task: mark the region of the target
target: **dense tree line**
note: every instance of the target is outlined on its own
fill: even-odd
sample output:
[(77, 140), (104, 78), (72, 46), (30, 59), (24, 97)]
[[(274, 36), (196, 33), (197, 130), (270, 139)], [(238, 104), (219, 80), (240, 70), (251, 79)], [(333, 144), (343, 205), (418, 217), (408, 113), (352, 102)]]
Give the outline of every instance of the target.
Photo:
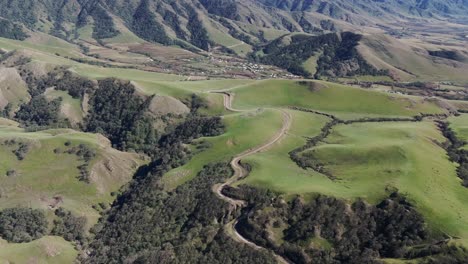
[[(54, 125), (58, 125), (60, 121), (59, 114), (62, 99), (58, 98), (51, 101), (49, 101), (42, 95), (33, 97), (28, 103), (22, 105), (15, 115), (15, 119), (25, 126), (29, 127), (33, 126), (38, 127), (49, 127)], [(69, 126), (64, 122), (60, 122), (64, 125), (65, 128)]]
[(235, 20), (239, 18), (238, 10), (236, 2), (233, 0), (199, 0), (199, 1), (208, 12), (215, 15), (229, 19)]
[(90, 255), (82, 260), (85, 263), (133, 262), (138, 263), (276, 263), (267, 253), (254, 250), (243, 244), (236, 243), (224, 233), (223, 225), (229, 222), (237, 213), (225, 202), (217, 198), (211, 190), (212, 185), (228, 178), (233, 173), (227, 163), (207, 164), (193, 180), (183, 184), (172, 191), (165, 191), (160, 181), (162, 173), (159, 169), (155, 169), (148, 175), (134, 182), (130, 188), (118, 198), (106, 218), (103, 218), (95, 229), (96, 235), (90, 246)]
[(464, 58), (458, 53), (456, 51), (450, 50), (436, 50), (432, 51), (428, 51), (428, 53), (432, 56), (443, 58), (447, 59), (452, 60), (463, 62)]
[(87, 9), (87, 14), (91, 15), (94, 21), (93, 34), (93, 39), (100, 39), (111, 38), (116, 36), (121, 33), (116, 28), (112, 18), (102, 6), (99, 2), (95, 3), (88, 11)]
[(60, 70), (58, 71), (54, 71), (49, 73), (45, 81), (45, 85), (49, 87), (55, 87), (56, 90), (65, 91), (71, 96), (76, 99), (82, 99), (85, 93), (92, 93), (95, 88), (94, 82), (86, 78), (77, 75), (67, 70)]
[(136, 150), (140, 149), (140, 145), (154, 145), (157, 140), (158, 136), (149, 117), (145, 115), (152, 97), (144, 99), (135, 94), (135, 89), (131, 83), (114, 79), (106, 79), (99, 81), (98, 88), (91, 97), (90, 102), (90, 109), (85, 124), (86, 131), (91, 132), (101, 133), (110, 139), (112, 145), (119, 149), (127, 149), (131, 147)]
[[(20, 66), (20, 74), (28, 87), (28, 91), (31, 96), (31, 100), (21, 105), (14, 118), (24, 126), (31, 130), (52, 127), (70, 127), (69, 121), (60, 117), (60, 110), (62, 101), (61, 97), (49, 101), (44, 95), (47, 88), (53, 87), (58, 90), (66, 91), (71, 97), (78, 99), (82, 99), (85, 93), (91, 93), (95, 88), (95, 84), (91, 81), (85, 78), (76, 75), (60, 67), (56, 68), (44, 76), (37, 77), (30, 71)], [(10, 109), (8, 113), (12, 110)]]
[(462, 180), (462, 185), (468, 188), (468, 151), (462, 148), (462, 147), (466, 145), (466, 142), (458, 138), (453, 130), (450, 128), (448, 123), (440, 121), (438, 124), (439, 128), (444, 136), (447, 140), (443, 145), (447, 152), (450, 160), (459, 164), (457, 168), (457, 173), (458, 177)]
[(190, 42), (197, 47), (206, 51), (208, 51), (210, 47), (211, 43), (212, 44), (210, 39), (209, 38), (208, 33), (194, 8), (186, 4), (186, 8), (188, 13), (188, 21), (187, 28), (191, 34)]
[(6, 20), (0, 19), (0, 37), (17, 40), (23, 40), (27, 38), (28, 36), (23, 30), (21, 26), (10, 21)]
[(37, 209), (23, 208), (8, 208), (0, 212), (0, 236), (4, 239), (10, 242), (20, 243), (27, 242), (40, 238), (47, 233), (47, 229), (48, 225), (47, 220), (43, 211)]
[[(359, 200), (348, 206), (345, 201), (320, 195), (307, 202), (299, 196), (287, 203), (280, 199), (276, 199), (270, 194), (263, 192), (255, 195), (259, 200), (252, 202), (251, 196), (254, 191), (242, 185), (241, 190), (236, 191), (238, 196), (243, 197), (250, 203), (249, 213), (238, 223), (237, 228), (245, 237), (259, 245), (273, 249), (278, 253), (295, 263), (328, 263), (379, 263), (378, 258), (401, 258), (405, 257), (408, 246), (420, 244), (429, 237), (422, 216), (410, 205), (406, 199), (397, 193), (393, 193), (389, 198), (374, 206)], [(283, 243), (274, 240), (270, 234), (267, 228), (285, 226), (282, 232)], [(310, 247), (310, 241), (322, 241), (316, 245)], [(269, 210), (264, 210), (267, 206)]]
[(253, 57), (261, 62), (278, 66), (287, 70), (294, 74), (312, 78), (311, 74), (304, 69), (303, 64), (307, 59), (321, 52), (321, 54), (317, 62), (317, 71), (314, 77), (319, 78), (322, 76), (328, 76), (333, 77), (338, 76), (342, 77), (356, 75), (384, 75), (388, 72), (378, 70), (367, 63), (357, 51), (356, 48), (362, 36), (349, 32), (344, 32), (339, 35), (334, 33), (316, 36), (298, 35), (291, 36), (291, 43), (285, 46), (283, 43), (283, 37), (279, 38), (264, 46), (262, 50), (265, 55), (261, 57)]
[(155, 42), (167, 45), (172, 44), (172, 41), (166, 33), (162, 24), (157, 21), (155, 16), (150, 9), (149, 2), (148, 0), (142, 0), (135, 12), (131, 26), (135, 34), (144, 39), (153, 42)]
[(85, 239), (85, 235), (86, 217), (79, 217), (75, 216), (69, 211), (61, 207), (54, 211), (57, 218), (53, 221), (53, 228), (51, 232), (52, 235), (60, 236), (64, 238), (65, 240), (73, 242), (81, 242)]

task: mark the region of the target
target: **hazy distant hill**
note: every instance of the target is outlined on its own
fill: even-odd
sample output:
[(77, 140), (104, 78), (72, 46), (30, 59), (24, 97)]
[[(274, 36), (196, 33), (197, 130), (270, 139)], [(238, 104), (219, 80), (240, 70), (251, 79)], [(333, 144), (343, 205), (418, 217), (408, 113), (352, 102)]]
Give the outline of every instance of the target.
[[(205, 50), (217, 38), (234, 38), (247, 43), (263, 40), (265, 30), (293, 32), (299, 31), (313, 33), (352, 28), (358, 26), (392, 23), (398, 20), (429, 18), (444, 20), (463, 21), (463, 15), (468, 14), (468, 0), (451, 0), (447, 1), (435, 0), (385, 1), (380, 0), (338, 1), (323, 0), (319, 1), (311, 0), (179, 0), (175, 1), (165, 0), (133, 0), (129, 1), (117, 0), (20, 0), (16, 1), (0, 0), (0, 17), (23, 23), (27, 27), (67, 38), (73, 38), (77, 28), (94, 25), (94, 37), (100, 39), (112, 37), (120, 33), (115, 20), (121, 20), (124, 26), (142, 38), (164, 44), (172, 44), (174, 40), (187, 42)], [(226, 36), (212, 36), (217, 34)]]

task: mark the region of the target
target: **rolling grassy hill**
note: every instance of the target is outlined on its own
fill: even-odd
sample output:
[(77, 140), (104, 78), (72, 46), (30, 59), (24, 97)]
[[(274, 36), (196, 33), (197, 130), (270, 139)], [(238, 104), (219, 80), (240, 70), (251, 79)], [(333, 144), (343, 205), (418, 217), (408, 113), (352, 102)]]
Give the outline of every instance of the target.
[(74, 248), (72, 244), (59, 237), (48, 236), (32, 242), (21, 244), (9, 244), (5, 241), (0, 241), (1, 248), (0, 251), (0, 263), (4, 264), (11, 263), (32, 263), (47, 264), (51, 263), (55, 264), (68, 263), (72, 263), (76, 257), (78, 253)]
[(343, 119), (351, 119), (361, 117), (390, 116), (413, 116), (422, 113), (440, 113), (444, 112), (438, 106), (431, 102), (418, 98), (412, 99), (402, 96), (394, 96), (362, 89), (325, 82), (306, 82), (302, 83), (295, 81), (282, 80), (278, 81), (272, 81), (268, 80), (257, 82), (251, 85), (244, 86), (230, 90), (235, 93), (235, 97), (234, 106), (239, 108), (264, 107), (283, 107), (296, 106), (329, 113), (334, 114)]
[(171, 189), (195, 177), (197, 172), (201, 170), (208, 160), (211, 162), (229, 161), (234, 155), (243, 152), (260, 144), (271, 138), (281, 126), (281, 114), (274, 110), (266, 109), (264, 110), (253, 110), (248, 112), (231, 114), (225, 116), (224, 121), (227, 127), (228, 132), (220, 136), (211, 138), (202, 139), (198, 140), (204, 142), (210, 146), (207, 150), (197, 154), (185, 165), (170, 171), (164, 175), (164, 181), (166, 188)]
[[(20, 206), (27, 206), (44, 209), (63, 207), (78, 215), (87, 217), (88, 223), (88, 228), (95, 224), (99, 216), (99, 212), (91, 208), (99, 203), (109, 204), (113, 199), (110, 192), (118, 191), (119, 188), (130, 180), (132, 174), (143, 161), (135, 154), (120, 152), (111, 148), (109, 143), (102, 136), (78, 132), (71, 130), (50, 130), (38, 132), (28, 132), (13, 126), (2, 126), (0, 128), (0, 135), (2, 159), (0, 163), (0, 171), (2, 186), (2, 197), (0, 201), (0, 208), (6, 208)], [(83, 182), (78, 179), (80, 172), (78, 167), (84, 163), (83, 159), (72, 153), (68, 155), (67, 151), (81, 144), (85, 145), (96, 154), (87, 167), (89, 171), (90, 183)], [(15, 153), (22, 143), (28, 147), (21, 160)]]
[(305, 144), (307, 139), (318, 135), (325, 123), (329, 121), (326, 117), (310, 113), (292, 110), (288, 110), (292, 117), (292, 125), (284, 139), (270, 149), (262, 153), (256, 154), (243, 160), (252, 166), (252, 170), (249, 176), (243, 180), (239, 181), (236, 185), (246, 184), (262, 188), (266, 187), (273, 191), (288, 195), (312, 193), (327, 189), (329, 179), (325, 176), (310, 170), (305, 170), (297, 166), (290, 158), (288, 153), (293, 150)]
[(355, 124), (336, 127), (330, 137), (324, 143), (309, 151), (319, 160), (323, 162), (333, 175), (340, 179), (332, 185), (346, 188), (337, 190), (327, 189), (336, 195), (349, 198), (358, 197), (365, 197), (370, 201), (377, 201), (389, 190), (396, 187), (409, 198), (423, 214), (434, 232), (444, 232), (453, 236), (459, 236), (466, 245), (468, 235), (464, 227), (468, 222), (467, 208), (462, 202), (468, 194), (467, 190), (460, 184), (455, 172), (455, 165), (447, 160), (445, 151), (435, 143), (444, 141), (435, 125), (430, 122), (420, 123), (373, 123)]
[[(352, 9), (346, 1), (324, 1), (321, 6), (312, 1), (184, 1), (124, 1), (120, 0), (84, 1), (21, 1), (22, 5), (0, 0), (0, 16), (24, 26), (23, 31), (30, 36), (22, 41), (0, 37), (1, 53), (16, 51), (0, 68), (0, 111), (10, 102), (13, 106), (10, 118), (20, 105), (29, 101), (31, 97), (20, 73), (27, 69), (33, 76), (41, 76), (61, 65), (73, 73), (96, 81), (111, 77), (131, 81), (136, 90), (135, 96), (145, 98), (155, 95), (148, 103), (151, 114), (170, 119), (166, 124), (153, 123), (159, 136), (170, 131), (187, 116), (221, 116), (226, 129), (221, 135), (185, 141), (179, 145), (190, 149), (192, 154), (164, 152), (164, 145), (154, 141), (156, 156), (148, 168), (139, 166), (149, 163), (139, 154), (119, 151), (111, 147), (108, 140), (98, 134), (79, 132), (88, 113), (87, 98), (75, 99), (66, 92), (47, 87), (44, 96), (48, 101), (61, 97), (60, 116), (69, 119), (76, 130), (62, 128), (37, 131), (22, 128), (13, 120), (0, 117), (0, 208), (29, 207), (43, 209), (50, 223), (55, 219), (53, 209), (61, 207), (87, 219), (87, 230), (96, 224), (99, 218), (115, 223), (123, 232), (137, 228), (145, 228), (120, 217), (119, 210), (125, 210), (128, 200), (137, 202), (139, 208), (130, 215), (155, 214), (152, 210), (160, 197), (185, 198), (184, 193), (191, 192), (192, 184), (204, 179), (208, 164), (223, 164), (268, 142), (282, 127), (283, 110), (291, 116), (292, 125), (283, 137), (268, 148), (240, 161), (251, 166), (248, 176), (230, 185), (242, 189), (245, 184), (261, 192), (270, 189), (279, 201), (290, 202), (297, 194), (307, 203), (321, 194), (342, 199), (348, 204), (363, 198), (367, 204), (378, 204), (397, 189), (422, 215), (433, 239), (450, 238), (450, 243), (468, 245), (468, 224), (467, 189), (462, 186), (456, 174), (457, 165), (449, 160), (443, 147), (446, 140), (433, 122), (463, 108), (464, 101), (442, 103), (441, 99), (390, 93), (388, 89), (363, 89), (320, 80), (254, 79), (272, 77), (295, 78), (274, 67), (256, 75), (262, 65), (248, 65), (248, 52), (255, 51), (261, 57), (269, 54), (261, 49), (278, 48), (280, 55), (295, 37), (314, 39), (314, 35), (341, 30), (356, 30), (363, 34), (356, 51), (373, 67), (390, 71), (390, 76), (356, 76), (357, 81), (444, 81), (466, 84), (467, 55), (460, 34), (466, 26), (451, 24), (465, 9), (465, 2), (435, 1), (395, 3), (371, 1), (369, 5), (355, 4)], [(78, 253), (73, 244), (51, 235), (29, 243), (17, 244), (0, 241), (0, 259), (8, 262), (71, 263)], [(198, 249), (207, 247), (205, 242), (223, 233), (225, 221), (230, 220), (231, 240), (221, 240), (223, 245), (246, 243), (235, 239), (235, 217), (247, 212), (230, 208), (229, 215), (214, 216), (170, 215), (181, 226), (164, 226), (172, 235), (191, 225), (198, 226), (205, 237), (194, 235), (193, 243)], [(323, 134), (332, 114), (336, 118), (330, 133), (315, 145), (300, 152), (300, 157), (321, 165), (324, 173), (299, 167), (289, 153)], [(398, 15), (398, 22), (408, 22), (410, 29), (423, 20), (450, 24), (447, 35), (436, 28), (431, 39), (422, 38), (423, 33), (404, 29), (402, 35), (394, 34), (399, 25), (392, 24)], [(137, 169), (156, 169), (165, 155), (189, 157), (185, 164), (160, 175), (147, 174), (132, 178)], [(325, 48), (319, 47), (316, 52), (300, 58), (300, 66), (312, 74), (318, 69)], [(154, 230), (145, 230), (136, 240), (149, 242), (125, 256), (131, 260), (146, 256), (145, 247), (155, 241)], [(452, 128), (461, 139), (468, 140), (466, 114), (447, 118)], [(433, 115), (418, 122), (388, 122), (389, 118), (411, 118), (422, 114)], [(235, 112), (226, 109), (222, 95), (212, 91), (232, 93)], [(189, 113), (193, 93), (205, 103), (205, 107)], [(117, 201), (111, 192), (130, 191), (141, 184), (146, 189), (123, 195)], [(171, 240), (167, 239), (157, 251), (172, 254)], [(81, 147), (95, 154), (87, 161), (75, 151)], [(195, 213), (218, 212), (200, 202)], [(274, 237), (284, 238), (284, 227), (274, 229)], [(343, 52), (347, 45), (339, 45), (326, 55)], [(330, 248), (334, 246), (319, 238), (312, 242)], [(102, 237), (89, 236), (91, 242), (106, 244)], [(363, 118), (380, 118), (382, 122), (364, 122)], [(110, 211), (119, 217), (106, 219)], [(113, 202), (114, 206), (108, 211), (102, 209)], [(138, 127), (138, 134), (151, 133)], [(22, 57), (26, 64), (14, 65)], [(362, 119), (354, 124), (344, 121)], [(342, 41), (340, 34), (330, 34)], [(449, 44), (442, 42), (453, 37)]]

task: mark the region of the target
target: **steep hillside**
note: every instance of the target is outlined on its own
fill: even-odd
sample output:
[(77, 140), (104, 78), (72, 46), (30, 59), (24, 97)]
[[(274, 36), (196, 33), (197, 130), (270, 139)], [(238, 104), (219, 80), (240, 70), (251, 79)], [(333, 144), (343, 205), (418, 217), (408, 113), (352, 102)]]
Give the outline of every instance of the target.
[(52, 1), (48, 0), (36, 1), (29, 0), (13, 1), (1, 0), (0, 5), (0, 17), (23, 24), (30, 29), (38, 30), (68, 39), (74, 39), (82, 33), (79, 29), (89, 28), (93, 39), (115, 39), (134, 34), (138, 38), (166, 45), (178, 45), (184, 48), (207, 50), (214, 46), (219, 45), (229, 48), (234, 45), (243, 45), (247, 48), (255, 43), (265, 41), (271, 32), (302, 32), (315, 33), (348, 29), (362, 30), (362, 26), (379, 27), (383, 24), (389, 25), (397, 21), (417, 21), (423, 19), (461, 21), (468, 8), (467, 1), (446, 1), (377, 1), (363, 0), (350, 3), (346, 1), (318, 1), (290, 0), (286, 1), (268, 0), (255, 1), (251, 0), (215, 0), (181, 0), (177, 1), (153, 0), (124, 1), (120, 0), (72, 0)]

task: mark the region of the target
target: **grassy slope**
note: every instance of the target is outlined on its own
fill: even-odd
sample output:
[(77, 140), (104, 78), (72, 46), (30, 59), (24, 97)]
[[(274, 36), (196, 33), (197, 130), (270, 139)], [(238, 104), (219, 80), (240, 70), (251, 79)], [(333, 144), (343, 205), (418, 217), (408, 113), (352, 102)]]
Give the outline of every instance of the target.
[(339, 180), (330, 184), (322, 193), (350, 199), (362, 197), (372, 202), (377, 202), (386, 195), (386, 189), (398, 188), (402, 193), (406, 194), (419, 210), (425, 216), (434, 232), (444, 232), (454, 236), (461, 236), (466, 244), (468, 237), (468, 232), (465, 228), (468, 224), (468, 207), (466, 203), (468, 196), (468, 189), (462, 187), (455, 173), (455, 165), (448, 161), (445, 151), (434, 142), (441, 142), (445, 140), (432, 122), (410, 123), (390, 122), (392, 123), (364, 123), (338, 126), (324, 144), (315, 148), (314, 153)]
[(358, 48), (361, 54), (373, 65), (380, 69), (388, 69), (396, 73), (403, 80), (423, 80), (427, 81), (440, 80), (458, 81), (465, 83), (468, 81), (468, 76), (465, 74), (468, 69), (468, 64), (460, 64), (454, 66), (454, 62), (449, 60), (429, 56), (423, 48), (406, 39), (396, 39), (388, 36), (380, 35), (372, 35), (364, 38)]
[(77, 252), (71, 243), (64, 240), (63, 238), (51, 236), (47, 236), (29, 243), (15, 244), (10, 244), (3, 240), (0, 241), (0, 264), (19, 263), (55, 264), (69, 263), (73, 263), (77, 255)]
[(237, 184), (247, 184), (263, 188), (266, 186), (274, 191), (289, 194), (293, 194), (315, 192), (319, 192), (331, 184), (330, 180), (324, 176), (315, 172), (308, 170), (304, 170), (297, 166), (290, 158), (288, 153), (292, 150), (305, 144), (306, 142), (306, 137), (312, 137), (318, 134), (323, 126), (328, 120), (328, 118), (310, 113), (288, 110), (292, 117), (292, 125), (286, 136), (277, 144), (267, 151), (251, 156), (244, 160), (251, 165), (253, 169), (249, 176), (244, 180)]
[[(84, 76), (91, 78), (98, 78), (115, 77), (129, 80), (142, 81), (171, 81), (184, 80), (185, 77), (177, 75), (171, 74), (157, 73), (131, 69), (109, 68), (79, 63), (63, 57), (65, 56), (79, 58), (83, 57), (77, 46), (68, 43), (61, 45), (50, 45), (38, 43), (39, 44), (0, 38), (0, 47), (9, 51), (14, 50), (22, 50), (32, 57), (33, 61), (55, 65), (61, 65), (70, 66), (71, 69)], [(85, 58), (91, 60), (93, 58)]]
[(457, 117), (453, 117), (449, 118), (450, 127), (452, 128), (459, 138), (463, 140), (468, 141), (468, 114), (463, 114)]
[(298, 106), (335, 114), (344, 119), (368, 116), (411, 116), (419, 114), (420, 112), (429, 113), (439, 113), (442, 111), (435, 104), (415, 98), (411, 99), (401, 96), (392, 96), (387, 94), (325, 82), (317, 82), (323, 87), (313, 90), (305, 85), (299, 85), (296, 81), (280, 80), (269, 80), (265, 81), (259, 81), (253, 84), (231, 90), (236, 94), (234, 104), (237, 108), (268, 107), (275, 107)]
[(318, 52), (318, 53), (312, 56), (303, 63), (303, 65), (304, 69), (310, 73), (312, 75), (314, 75), (316, 73), (318, 64), (317, 65), (318, 60), (322, 54), (322, 52)]
[(274, 136), (276, 132), (280, 130), (282, 123), (281, 112), (274, 110), (260, 110), (238, 114), (238, 113), (225, 116), (224, 122), (227, 126), (227, 132), (221, 136), (205, 139), (212, 144), (211, 148), (196, 155), (185, 165), (168, 172), (164, 177), (168, 188), (172, 188), (194, 177), (202, 168), (206, 164), (210, 162), (223, 161), (228, 162), (233, 156), (246, 150), (262, 144)]
[[(77, 167), (83, 163), (75, 154), (55, 154), (54, 149), (59, 148), (63, 150), (69, 149), (63, 145), (66, 141), (70, 141), (73, 146), (84, 143), (97, 151), (97, 155), (90, 163), (90, 171), (92, 166), (109, 158), (114, 158), (114, 155), (119, 155), (128, 160), (124, 163), (137, 162), (136, 156), (124, 153), (118, 154), (116, 150), (111, 150), (102, 144), (102, 138), (95, 134), (80, 133), (69, 130), (53, 130), (31, 133), (27, 133), (20, 129), (12, 127), (0, 127), (0, 142), (10, 139), (29, 143), (31, 147), (24, 160), (19, 161), (12, 152), (15, 148), (0, 144), (0, 182), (1, 188), (0, 208), (23, 206), (46, 209), (51, 200), (55, 196), (63, 196), (63, 207), (79, 215), (83, 215), (87, 217), (90, 226), (96, 222), (100, 214), (91, 207), (99, 202), (110, 203), (114, 198), (110, 195), (110, 191), (116, 191), (131, 178), (132, 171), (126, 171), (128, 177), (122, 178), (116, 176), (110, 179), (102, 174), (90, 184), (83, 183), (76, 178), (79, 174)], [(8, 170), (16, 170), (17, 176), (9, 177), (5, 176)], [(113, 172), (116, 175), (122, 173)]]

